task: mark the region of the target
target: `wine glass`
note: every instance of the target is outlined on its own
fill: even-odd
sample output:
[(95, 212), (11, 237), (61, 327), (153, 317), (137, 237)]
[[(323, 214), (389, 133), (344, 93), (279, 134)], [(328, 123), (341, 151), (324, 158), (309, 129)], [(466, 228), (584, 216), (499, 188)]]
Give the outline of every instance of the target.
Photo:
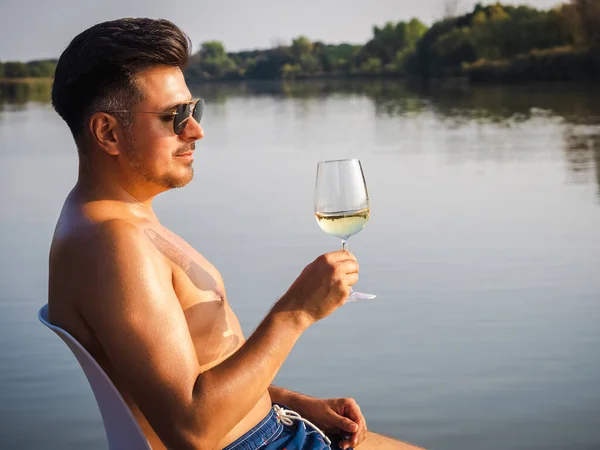
[[(341, 238), (343, 250), (348, 250), (348, 242), (349, 237), (361, 231), (369, 220), (370, 214), (370, 205), (365, 178), (360, 161), (356, 159), (344, 159), (318, 162), (315, 192), (315, 216), (318, 224), (323, 231), (331, 235)], [(357, 292), (351, 289), (348, 301), (367, 299), (374, 299), (376, 295)]]

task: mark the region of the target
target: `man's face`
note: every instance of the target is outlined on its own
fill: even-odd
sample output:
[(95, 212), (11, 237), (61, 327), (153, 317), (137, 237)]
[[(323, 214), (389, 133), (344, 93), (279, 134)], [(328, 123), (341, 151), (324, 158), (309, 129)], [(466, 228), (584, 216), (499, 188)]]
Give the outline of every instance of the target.
[(192, 100), (180, 68), (160, 66), (143, 71), (136, 76), (136, 84), (144, 95), (144, 99), (132, 108), (134, 112), (165, 112), (165, 115), (137, 113), (132, 114), (132, 123), (127, 136), (128, 146), (124, 155), (134, 173), (145, 181), (155, 183), (166, 189), (181, 187), (189, 183), (193, 177), (193, 155), (196, 141), (204, 136), (202, 128), (191, 116), (184, 131), (177, 136), (173, 129), (173, 116), (168, 113), (174, 111), (177, 105)]

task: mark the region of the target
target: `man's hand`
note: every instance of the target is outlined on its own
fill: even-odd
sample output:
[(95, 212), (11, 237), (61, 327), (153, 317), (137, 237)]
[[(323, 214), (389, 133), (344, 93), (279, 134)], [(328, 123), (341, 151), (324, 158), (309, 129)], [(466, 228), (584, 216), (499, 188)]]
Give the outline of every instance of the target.
[(350, 435), (347, 439), (340, 441), (339, 446), (343, 449), (355, 447), (365, 440), (367, 430), (366, 421), (362, 414), (359, 406), (354, 399), (350, 398), (316, 399), (318, 398), (305, 397), (301, 408), (297, 408), (297, 412), (320, 428), (327, 434), (337, 434)]
[(357, 282), (359, 267), (355, 257), (350, 252), (341, 250), (322, 255), (305, 267), (300, 275), (285, 294), (274, 307), (274, 311), (285, 310), (295, 311), (307, 318), (309, 323), (313, 323), (327, 316), (344, 303), (349, 295), (352, 285)]

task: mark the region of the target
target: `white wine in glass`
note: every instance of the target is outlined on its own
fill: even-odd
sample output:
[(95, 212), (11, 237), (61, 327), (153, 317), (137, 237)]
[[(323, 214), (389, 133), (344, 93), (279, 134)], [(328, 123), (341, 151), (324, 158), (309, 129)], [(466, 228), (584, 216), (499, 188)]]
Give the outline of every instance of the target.
[[(365, 178), (360, 161), (356, 159), (324, 161), (318, 162), (315, 194), (315, 215), (317, 222), (322, 230), (331, 235), (338, 237), (342, 240), (342, 250), (348, 250), (348, 242), (349, 237), (361, 231), (369, 220), (370, 214), (370, 205)], [(362, 293), (351, 290), (348, 301), (376, 298), (375, 295)]]

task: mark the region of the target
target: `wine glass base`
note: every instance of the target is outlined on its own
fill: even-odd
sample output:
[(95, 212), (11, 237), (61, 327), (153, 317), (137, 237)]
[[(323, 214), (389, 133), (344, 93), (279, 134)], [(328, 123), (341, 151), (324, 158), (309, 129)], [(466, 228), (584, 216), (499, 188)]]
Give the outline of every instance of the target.
[(352, 291), (346, 301), (350, 301), (367, 300), (376, 298), (376, 295), (372, 294), (364, 293), (353, 291)]

